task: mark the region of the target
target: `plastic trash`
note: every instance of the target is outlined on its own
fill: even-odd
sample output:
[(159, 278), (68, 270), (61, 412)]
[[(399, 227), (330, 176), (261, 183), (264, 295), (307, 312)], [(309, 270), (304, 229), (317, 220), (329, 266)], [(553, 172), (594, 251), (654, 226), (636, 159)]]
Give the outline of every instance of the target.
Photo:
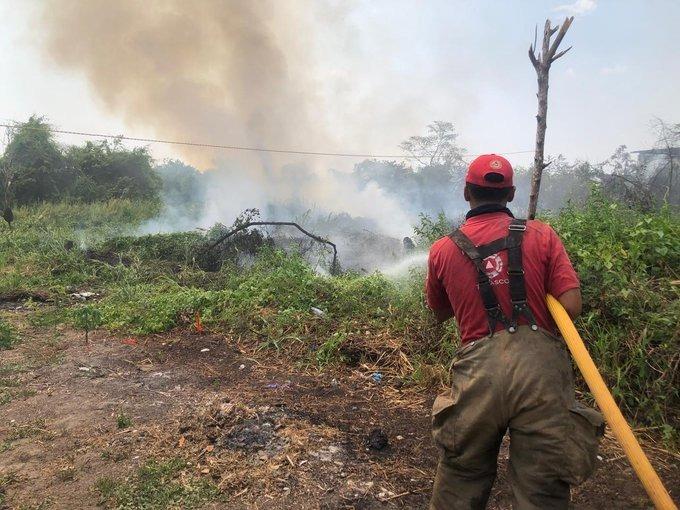
[(311, 307), (310, 309), (316, 316), (323, 317), (327, 314), (322, 310), (316, 307)]
[(374, 372), (371, 376), (372, 380), (377, 383), (381, 383), (383, 376), (380, 372)]
[(84, 292), (75, 292), (71, 294), (71, 297), (83, 301), (84, 301), (100, 296), (96, 293), (87, 291), (82, 291)]

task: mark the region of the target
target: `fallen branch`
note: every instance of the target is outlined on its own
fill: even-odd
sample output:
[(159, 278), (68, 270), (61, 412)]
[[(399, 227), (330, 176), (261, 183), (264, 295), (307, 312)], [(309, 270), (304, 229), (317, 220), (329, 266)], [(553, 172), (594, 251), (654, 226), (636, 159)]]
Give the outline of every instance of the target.
[(298, 224), (294, 222), (264, 221), (255, 221), (251, 222), (247, 222), (235, 228), (223, 235), (210, 245), (206, 250), (212, 250), (231, 236), (252, 226), (261, 226), (265, 225), (280, 226), (291, 226), (296, 228), (302, 233), (320, 243), (331, 246), (333, 251), (333, 258), (331, 266), (331, 274), (335, 274), (338, 272), (337, 259), (337, 248), (336, 244), (326, 239), (311, 233), (304, 229)]
[(39, 302), (46, 302), (50, 300), (50, 297), (48, 293), (43, 291), (13, 291), (9, 292), (0, 294), (0, 303), (13, 302), (17, 302), (31, 300)]

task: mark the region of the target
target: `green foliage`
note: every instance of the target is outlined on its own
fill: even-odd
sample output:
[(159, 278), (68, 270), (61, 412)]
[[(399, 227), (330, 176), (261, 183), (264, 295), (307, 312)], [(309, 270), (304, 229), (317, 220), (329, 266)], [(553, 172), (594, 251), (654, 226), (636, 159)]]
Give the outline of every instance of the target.
[(12, 186), (15, 199), (20, 204), (25, 204), (58, 199), (60, 193), (68, 184), (69, 180), (73, 177), (64, 167), (63, 156), (59, 147), (53, 138), (50, 127), (42, 117), (31, 116), (29, 120), (13, 129), (12, 135), (2, 158), (16, 171), (15, 181)]
[[(54, 298), (63, 299), (74, 288), (102, 285), (128, 278), (131, 273), (124, 267), (115, 268), (98, 261), (88, 260), (86, 256), (87, 247), (100, 242), (104, 239), (133, 232), (141, 222), (158, 212), (158, 204), (153, 201), (112, 200), (86, 205), (61, 203), (57, 204), (44, 203), (37, 206), (17, 208), (16, 214), (19, 219), (12, 234), (0, 236), (0, 292), (10, 292), (32, 290), (48, 291)], [(67, 240), (74, 244), (72, 249), (66, 249)]]
[(183, 216), (193, 218), (197, 217), (204, 209), (206, 192), (208, 184), (208, 174), (202, 174), (194, 168), (178, 160), (168, 160), (155, 168), (162, 183), (162, 194), (164, 202), (169, 210), (176, 210)]
[(418, 241), (418, 244), (431, 245), (437, 240), (451, 233), (452, 229), (452, 223), (442, 211), (434, 219), (423, 213), (419, 214), (420, 222), (413, 227), (414, 232)]
[(340, 349), (346, 339), (346, 335), (341, 332), (336, 332), (320, 346), (316, 353), (316, 359), (319, 365), (323, 366), (333, 361), (341, 361), (342, 357)]
[[(316, 273), (302, 258), (263, 246), (247, 268), (225, 263), (217, 272), (204, 272), (192, 256), (211, 234), (187, 233), (133, 237), (135, 227), (158, 212), (157, 202), (116, 200), (86, 205), (49, 204), (17, 209), (21, 220), (12, 235), (0, 237), (0, 291), (45, 290), (57, 301), (57, 307), (42, 307), (31, 316), (34, 323), (48, 326), (71, 321), (84, 329), (95, 327), (83, 311), (86, 307), (105, 328), (138, 334), (155, 333), (192, 325), (195, 313), (200, 312), (204, 325), (211, 330), (254, 339), (262, 349), (296, 349), (307, 361), (321, 365), (336, 362), (356, 363), (358, 358), (377, 359), (387, 346), (396, 344), (409, 360), (404, 379), (430, 385), (446, 379), (446, 370), (458, 344), (458, 333), (453, 320), (437, 329), (423, 302), (423, 270), (417, 270), (397, 282), (380, 275), (346, 274), (334, 277)], [(596, 193), (584, 208), (571, 207), (548, 219), (561, 236), (583, 282), (584, 314), (578, 325), (597, 363), (625, 412), (638, 422), (669, 426), (664, 431), (665, 437), (675, 437), (674, 423), (679, 420), (678, 342), (680, 237), (678, 217), (666, 210), (655, 213), (643, 213), (614, 204)], [(451, 224), (443, 215), (435, 219), (424, 218), (416, 231), (424, 243), (448, 234)], [(67, 295), (75, 290), (96, 290), (101, 296), (96, 305), (74, 306)], [(70, 238), (77, 246), (68, 251), (63, 244)]]
[(627, 413), (640, 421), (657, 423), (661, 421), (676, 422), (680, 417), (680, 331), (677, 324), (680, 313), (680, 288), (677, 284), (680, 265), (680, 224), (678, 217), (665, 210), (655, 213), (642, 213), (608, 201), (597, 190), (584, 208), (569, 207), (550, 221), (563, 240), (581, 279), (584, 299), (584, 312), (578, 326), (587, 341), (598, 366), (611, 386), (614, 394)]
[(73, 323), (75, 327), (82, 329), (87, 332), (94, 330), (102, 324), (102, 316), (100, 311), (92, 305), (83, 305), (73, 310), (72, 315)]
[(10, 132), (10, 139), (2, 158), (3, 172), (12, 171), (13, 179), (4, 199), (8, 206), (38, 203), (45, 201), (57, 202), (66, 198), (84, 201), (92, 201), (119, 198), (152, 199), (158, 197), (161, 186), (161, 180), (152, 166), (152, 160), (147, 148), (126, 149), (119, 141), (88, 142), (83, 146), (71, 146), (64, 149), (55, 142), (50, 125), (41, 117), (32, 116), (27, 122), (17, 124)]
[(120, 429), (126, 429), (132, 426), (132, 418), (128, 415), (122, 411), (117, 415), (116, 420), (117, 428)]
[(219, 491), (216, 486), (208, 481), (188, 475), (186, 462), (179, 459), (173, 459), (166, 461), (149, 461), (137, 471), (135, 475), (121, 481), (106, 477), (98, 480), (95, 487), (100, 494), (102, 503), (107, 507), (119, 510), (162, 510), (170, 508), (176, 508), (189, 509), (201, 507), (204, 503), (216, 499), (219, 495)]
[(118, 198), (135, 198), (148, 199), (156, 197), (161, 186), (161, 180), (152, 167), (152, 160), (147, 148), (125, 149), (117, 139), (112, 145), (107, 141), (97, 142), (88, 142), (82, 147), (72, 146), (67, 149), (65, 155), (66, 164), (75, 177), (67, 189), (63, 190), (77, 200), (90, 201)]
[(0, 316), (0, 350), (11, 349), (18, 341), (18, 337), (15, 328)]

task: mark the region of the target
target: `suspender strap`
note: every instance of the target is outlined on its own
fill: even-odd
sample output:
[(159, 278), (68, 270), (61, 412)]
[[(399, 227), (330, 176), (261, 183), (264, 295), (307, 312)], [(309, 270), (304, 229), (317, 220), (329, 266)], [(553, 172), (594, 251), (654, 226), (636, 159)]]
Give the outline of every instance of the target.
[[(522, 257), (522, 241), (526, 226), (526, 220), (514, 219), (510, 223), (508, 236), (484, 245), (477, 246), (459, 229), (451, 233), (449, 237), (468, 257), (474, 265), (477, 271), (477, 282), (479, 290), (488, 319), (490, 334), (492, 336), (498, 323), (502, 323), (512, 334), (516, 331), (518, 318), (522, 316), (527, 320), (533, 330), (537, 329), (536, 321), (528, 305), (527, 300)], [(482, 260), (505, 249), (508, 249), (508, 269), (509, 287), (512, 306), (512, 318), (508, 319), (503, 313), (489, 279), (482, 264)]]
[(528, 305), (526, 291), (522, 257), (522, 239), (526, 229), (526, 220), (522, 219), (513, 219), (509, 226), (508, 243), (508, 266), (509, 288), (512, 306), (512, 325), (509, 329), (512, 333), (516, 330), (518, 319), (521, 315), (525, 318), (533, 330), (537, 329), (536, 321)]
[(486, 250), (477, 248), (468, 237), (459, 230), (456, 230), (449, 235), (452, 240), (470, 259), (477, 270), (477, 282), (479, 290), (487, 316), (489, 327), (489, 333), (492, 337), (499, 322), (507, 328), (511, 326), (510, 322), (504, 315), (497, 299), (496, 295), (491, 286), (491, 283), (483, 267), (482, 262), (483, 258), (486, 258)]

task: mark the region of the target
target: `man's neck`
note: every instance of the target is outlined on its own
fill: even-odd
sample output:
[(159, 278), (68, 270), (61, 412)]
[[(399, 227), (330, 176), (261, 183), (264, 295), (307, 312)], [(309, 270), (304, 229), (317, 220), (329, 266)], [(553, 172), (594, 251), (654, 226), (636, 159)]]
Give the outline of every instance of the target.
[(470, 218), (484, 214), (490, 213), (501, 212), (505, 213), (512, 217), (515, 217), (510, 210), (506, 206), (507, 203), (494, 203), (472, 204), (471, 202), (471, 208), (466, 215), (466, 219), (470, 219)]

